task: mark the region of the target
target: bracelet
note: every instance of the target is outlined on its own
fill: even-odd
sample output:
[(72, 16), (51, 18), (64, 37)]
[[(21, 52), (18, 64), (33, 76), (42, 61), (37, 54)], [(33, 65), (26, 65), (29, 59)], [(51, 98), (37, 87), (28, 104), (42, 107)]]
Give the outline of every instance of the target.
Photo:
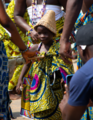
[(26, 32), (27, 37), (33, 30), (32, 28), (30, 29)]
[(26, 48), (26, 49), (22, 51), (22, 50), (19, 49), (19, 50), (22, 54), (29, 50), (29, 47)]

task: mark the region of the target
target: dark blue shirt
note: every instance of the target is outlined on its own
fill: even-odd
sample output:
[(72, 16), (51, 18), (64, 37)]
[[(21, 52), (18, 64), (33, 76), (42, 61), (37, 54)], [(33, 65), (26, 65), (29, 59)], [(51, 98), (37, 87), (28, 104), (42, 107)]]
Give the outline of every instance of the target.
[(93, 58), (91, 58), (88, 62), (81, 67), (73, 76), (70, 82), (69, 98), (68, 103), (69, 105), (74, 106), (84, 106), (88, 104), (90, 98), (93, 102)]

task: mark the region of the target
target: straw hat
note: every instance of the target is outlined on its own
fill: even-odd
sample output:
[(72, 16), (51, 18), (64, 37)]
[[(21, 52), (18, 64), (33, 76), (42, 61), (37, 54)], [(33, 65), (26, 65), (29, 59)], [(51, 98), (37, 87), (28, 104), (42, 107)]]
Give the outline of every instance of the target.
[(35, 30), (37, 26), (41, 25), (45, 27), (51, 31), (52, 33), (56, 34), (56, 25), (55, 16), (55, 12), (51, 10), (49, 10), (39, 21), (34, 27)]

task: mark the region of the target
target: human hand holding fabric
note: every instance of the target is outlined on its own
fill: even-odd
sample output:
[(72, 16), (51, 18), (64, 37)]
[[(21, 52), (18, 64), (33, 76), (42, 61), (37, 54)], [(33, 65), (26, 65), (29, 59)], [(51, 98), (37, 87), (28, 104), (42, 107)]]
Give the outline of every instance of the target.
[(29, 57), (30, 58), (31, 58), (38, 55), (36, 54), (39, 54), (39, 51), (36, 50), (36, 51), (27, 50), (26, 52), (22, 53), (23, 58), (25, 59), (26, 63), (30, 63)]

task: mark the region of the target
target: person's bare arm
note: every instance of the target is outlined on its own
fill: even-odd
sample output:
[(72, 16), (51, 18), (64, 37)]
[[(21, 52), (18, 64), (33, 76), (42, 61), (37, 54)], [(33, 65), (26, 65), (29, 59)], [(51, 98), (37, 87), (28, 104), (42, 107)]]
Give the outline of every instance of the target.
[[(31, 28), (24, 19), (23, 17), (25, 12), (26, 12), (27, 7), (26, 4), (26, 0), (15, 0), (15, 4), (14, 15), (14, 19), (18, 27), (25, 33), (29, 30), (31, 29)], [(31, 36), (32, 40), (33, 38), (33, 43), (38, 43), (38, 36), (37, 32), (33, 29), (33, 31), (30, 31), (32, 32), (28, 35)]]
[(82, 6), (82, 1), (84, 0), (69, 0), (67, 1), (66, 10), (66, 15), (64, 24), (63, 31), (61, 39), (61, 41), (68, 41), (68, 39), (74, 26), (74, 24), (78, 16)]
[(67, 103), (64, 109), (63, 108), (62, 116), (63, 120), (80, 120), (87, 107), (88, 106), (72, 106), (68, 104)]
[(27, 64), (24, 64), (24, 65), (21, 72), (19, 79), (20, 80), (22, 80), (25, 75), (29, 69), (29, 68), (31, 64), (31, 62)]
[(14, 19), (18, 27), (25, 33), (31, 28), (24, 19), (23, 17), (25, 12), (26, 12), (27, 7), (26, 4), (26, 0), (15, 0), (15, 4), (14, 15)]
[[(27, 72), (31, 64), (31, 61), (29, 64), (25, 64), (22, 69), (19, 79), (22, 80), (24, 76)], [(29, 51), (33, 52), (31, 51), (37, 51), (38, 45), (39, 44), (37, 44), (33, 45), (30, 49), (29, 47)]]
[(88, 106), (72, 106), (68, 104), (69, 95), (68, 90), (66, 87), (66, 93), (63, 98), (60, 104), (59, 103), (59, 107), (61, 111), (62, 115), (62, 119), (65, 120), (80, 120), (80, 119), (85, 111), (87, 107)]
[[(19, 77), (18, 82), (16, 89), (16, 90), (19, 94), (20, 90), (20, 85), (22, 87), (23, 86), (22, 83), (23, 85), (22, 81), (24, 76), (25, 76), (29, 69), (31, 65), (31, 61), (30, 63), (26, 64), (25, 63), (22, 69), (21, 73)], [(29, 50), (30, 51), (36, 51), (38, 47), (38, 44), (36, 44), (32, 46)]]
[(16, 88), (16, 90), (19, 94), (20, 92), (20, 87), (23, 87), (23, 80), (22, 82), (23, 78), (29, 69), (31, 64), (31, 62), (27, 64), (23, 64), (25, 65), (23, 67), (20, 75), (18, 81)]
[(64, 25), (62, 35), (60, 41), (60, 51), (59, 49), (62, 59), (67, 63), (72, 63), (68, 60), (66, 59), (68, 58), (72, 58), (71, 53), (69, 39), (69, 37), (74, 26), (74, 24), (78, 16), (82, 6), (82, 1), (84, 0), (68, 0), (67, 2), (66, 9), (66, 13)]

